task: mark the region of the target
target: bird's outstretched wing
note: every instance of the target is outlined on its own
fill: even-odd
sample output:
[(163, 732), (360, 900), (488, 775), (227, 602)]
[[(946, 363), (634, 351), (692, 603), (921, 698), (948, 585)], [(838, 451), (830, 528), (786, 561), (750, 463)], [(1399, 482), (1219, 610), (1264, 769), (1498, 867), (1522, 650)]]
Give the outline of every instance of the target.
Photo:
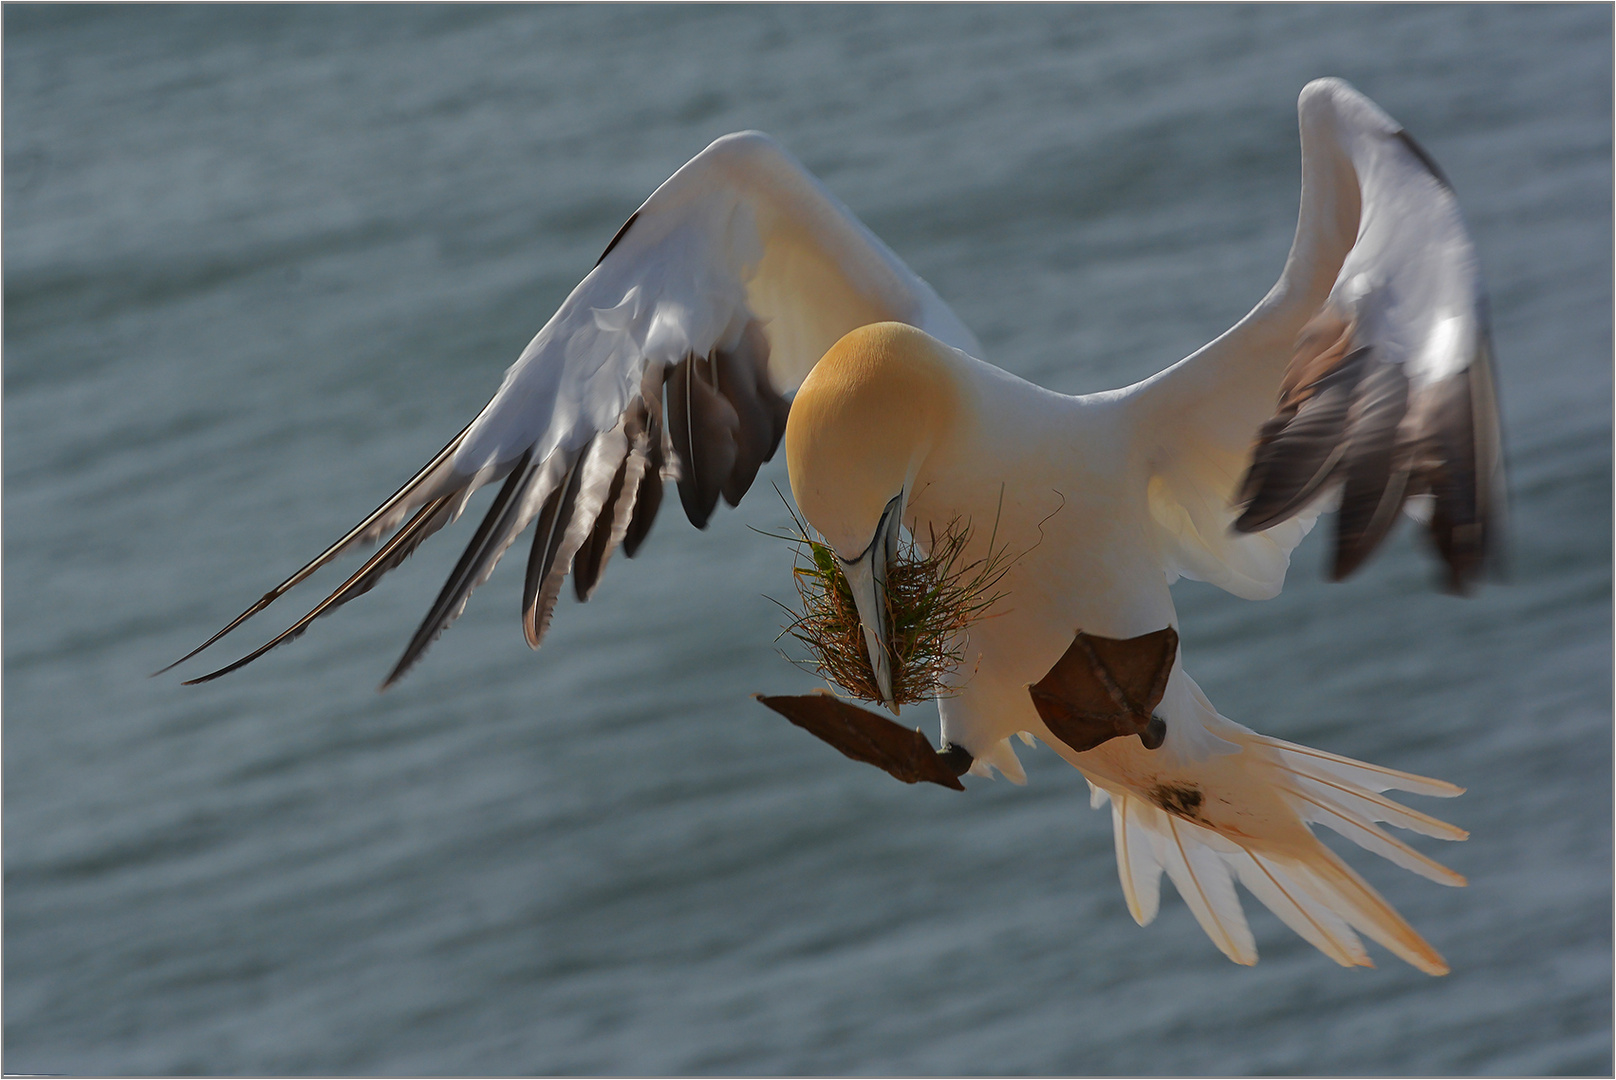
[(1281, 278), (1265, 299), (1232, 329), (1183, 361), (1133, 388), (1127, 400), (1151, 468), (1151, 510), (1162, 531), (1171, 569), (1255, 598), (1274, 594), (1282, 583), (1290, 552), (1328, 499), (1339, 498), (1332, 577), (1338, 580), (1353, 572), (1385, 537), (1401, 508), (1426, 522), (1453, 590), (1464, 590), (1500, 552), (1505, 509), (1502, 456), (1486, 303), (1475, 252), (1447, 179), (1421, 146), (1379, 107), (1340, 79), (1310, 83), (1301, 93), (1302, 195), (1297, 233)]
[(734, 506), (783, 435), (789, 395), (828, 348), (850, 329), (883, 319), (909, 323), (958, 348), (981, 352), (973, 336), (939, 298), (812, 175), (766, 134), (745, 131), (718, 139), (662, 184), (616, 234), (597, 264), (521, 354), (483, 411), (412, 479), (332, 546), (281, 583), (186, 658), (196, 655), (340, 555), (391, 535), (358, 571), (293, 626), (245, 658), (192, 682), (226, 674), (301, 632), (315, 619), (368, 590), (429, 536), (457, 517), (477, 487), (504, 479), (493, 504), (384, 686), (398, 679), (451, 622), (522, 530), (537, 520), (524, 589), (523, 628), (530, 646), (539, 646), (568, 572), (580, 599), (589, 599), (612, 552), (621, 544), (631, 556), (648, 531), (660, 505), (664, 477), (675, 478), (686, 515), (703, 527), (721, 495)]

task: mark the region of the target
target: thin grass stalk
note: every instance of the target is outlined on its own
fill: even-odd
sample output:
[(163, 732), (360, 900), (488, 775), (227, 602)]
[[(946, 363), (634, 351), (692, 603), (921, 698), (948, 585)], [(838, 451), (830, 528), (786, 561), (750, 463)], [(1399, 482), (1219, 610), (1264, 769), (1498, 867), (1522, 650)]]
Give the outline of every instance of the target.
[[(893, 701), (900, 706), (955, 694), (962, 686), (952, 675), (962, 667), (966, 631), (1004, 595), (995, 589), (1012, 563), (1005, 548), (994, 548), (991, 537), (985, 557), (964, 562), (971, 531), (969, 523), (954, 520), (940, 532), (930, 527), (926, 552), (908, 535), (887, 569), (886, 596), (891, 632), (890, 655)], [(882, 704), (851, 589), (832, 549), (793, 513), (794, 535), (771, 534), (797, 545), (799, 559), (793, 573), (801, 610), (781, 605), (793, 619), (782, 632), (806, 646), (811, 658), (791, 661), (813, 671), (854, 698)]]

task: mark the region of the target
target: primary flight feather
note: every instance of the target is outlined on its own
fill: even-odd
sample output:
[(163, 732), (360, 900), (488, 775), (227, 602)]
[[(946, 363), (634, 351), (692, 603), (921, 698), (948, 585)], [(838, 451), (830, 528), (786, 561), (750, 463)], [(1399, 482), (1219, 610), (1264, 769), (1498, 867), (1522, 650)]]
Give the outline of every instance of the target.
[[(1251, 599), (1278, 593), (1293, 549), (1325, 508), (1337, 507), (1332, 577), (1345, 578), (1378, 546), (1402, 509), (1426, 523), (1453, 590), (1481, 577), (1499, 550), (1504, 509), (1502, 464), (1485, 303), (1474, 251), (1446, 178), (1404, 129), (1344, 81), (1311, 82), (1301, 93), (1302, 195), (1296, 238), (1278, 283), (1242, 321), (1190, 357), (1127, 389), (1075, 397), (1046, 391), (979, 360), (981, 346), (938, 296), (775, 141), (755, 131), (721, 137), (662, 184), (616, 234), (599, 261), (517, 359), (485, 409), (390, 499), (184, 659), (208, 647), (341, 554), (380, 542), (375, 554), (304, 618), (239, 661), (190, 681), (202, 682), (239, 668), (365, 591), (462, 511), (475, 489), (499, 481), (499, 491), (445, 585), (383, 685), (397, 681), (449, 625), (522, 531), (533, 527), (522, 605), (523, 635), (537, 649), (567, 576), (587, 601), (619, 545), (631, 556), (644, 540), (672, 478), (687, 518), (703, 527), (720, 497), (735, 505), (785, 438), (791, 489), (805, 520), (826, 538), (856, 600), (876, 686), (893, 709), (884, 577), (902, 526), (919, 545), (964, 521), (993, 525), (969, 534), (967, 555), (990, 559), (995, 542), (1014, 557), (995, 587), (1004, 600), (956, 641), (961, 661), (940, 698), (944, 763), (901, 773), (956, 786), (960, 771), (1023, 778), (1009, 736), (1038, 737), (1078, 768), (1113, 814), (1119, 874), (1130, 913), (1143, 925), (1154, 917), (1164, 870), (1217, 947), (1242, 964), (1257, 957), (1234, 887), (1236, 879), (1303, 937), (1340, 964), (1369, 964), (1360, 932), (1426, 972), (1445, 973), (1443, 958), (1309, 829), (1319, 823), (1408, 869), (1450, 886), (1464, 880), (1381, 828), (1380, 822), (1450, 841), (1465, 833), (1380, 794), (1458, 795), (1454, 786), (1267, 738), (1219, 715), (1183, 669), (1169, 584), (1188, 575)], [(881, 721), (839, 702), (792, 717), (830, 740), (861, 739)]]

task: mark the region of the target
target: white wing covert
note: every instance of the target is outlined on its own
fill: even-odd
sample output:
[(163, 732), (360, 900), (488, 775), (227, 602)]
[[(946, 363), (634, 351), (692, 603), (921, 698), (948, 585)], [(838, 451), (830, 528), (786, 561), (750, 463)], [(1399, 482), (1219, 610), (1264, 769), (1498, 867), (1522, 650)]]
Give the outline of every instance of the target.
[(720, 495), (735, 506), (778, 446), (789, 407), (786, 398), (834, 341), (859, 325), (886, 320), (910, 323), (957, 348), (980, 353), (976, 340), (939, 297), (780, 145), (757, 131), (720, 137), (663, 183), (621, 228), (597, 263), (510, 367), (498, 392), (477, 417), (401, 489), (322, 554), (281, 583), (178, 664), (202, 651), (341, 554), (392, 534), (360, 569), (296, 624), (244, 658), (191, 683), (224, 675), (302, 633), (313, 620), (368, 590), (431, 534), (458, 517), (475, 489), (502, 478), (504, 484), (432, 607), (383, 686), (397, 680), (452, 621), (522, 530), (537, 519), (524, 588), (522, 627), (531, 647), (539, 647), (568, 572), (580, 601), (591, 597), (608, 557), (621, 544), (631, 556), (644, 539), (660, 507), (663, 478), (675, 479), (687, 518), (704, 528)]
[(1278, 593), (1293, 549), (1329, 500), (1340, 499), (1331, 576), (1338, 581), (1354, 571), (1385, 537), (1401, 509), (1426, 522), (1453, 591), (1463, 591), (1500, 553), (1505, 509), (1502, 456), (1486, 302), (1475, 252), (1446, 177), (1407, 132), (1368, 99), (1338, 78), (1311, 82), (1301, 93), (1302, 197), (1296, 237), (1281, 278), (1265, 299), (1232, 329), (1178, 364), (1132, 388), (1127, 400), (1151, 467), (1150, 503), (1171, 571), (1206, 580), (1254, 599)]

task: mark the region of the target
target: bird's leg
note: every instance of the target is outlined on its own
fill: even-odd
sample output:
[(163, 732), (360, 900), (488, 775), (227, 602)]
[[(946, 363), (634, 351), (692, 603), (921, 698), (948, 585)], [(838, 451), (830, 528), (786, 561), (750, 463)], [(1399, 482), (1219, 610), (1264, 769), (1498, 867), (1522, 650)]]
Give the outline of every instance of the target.
[(965, 790), (958, 777), (969, 769), (974, 757), (962, 747), (945, 745), (942, 751), (935, 750), (920, 729), (910, 729), (881, 715), (844, 702), (828, 692), (796, 696), (776, 696), (754, 695), (758, 701), (836, 748), (847, 757), (876, 766), (908, 784), (926, 781), (957, 790)]
[(1162, 697), (1177, 654), (1178, 636), (1171, 627), (1129, 639), (1112, 639), (1078, 631), (1072, 644), (1041, 681), (1028, 687), (1034, 705), (1050, 732), (1079, 753), (1092, 749), (1112, 738), (1137, 734), (1147, 749), (1159, 748), (1166, 735), (1166, 721), (1153, 713)]

